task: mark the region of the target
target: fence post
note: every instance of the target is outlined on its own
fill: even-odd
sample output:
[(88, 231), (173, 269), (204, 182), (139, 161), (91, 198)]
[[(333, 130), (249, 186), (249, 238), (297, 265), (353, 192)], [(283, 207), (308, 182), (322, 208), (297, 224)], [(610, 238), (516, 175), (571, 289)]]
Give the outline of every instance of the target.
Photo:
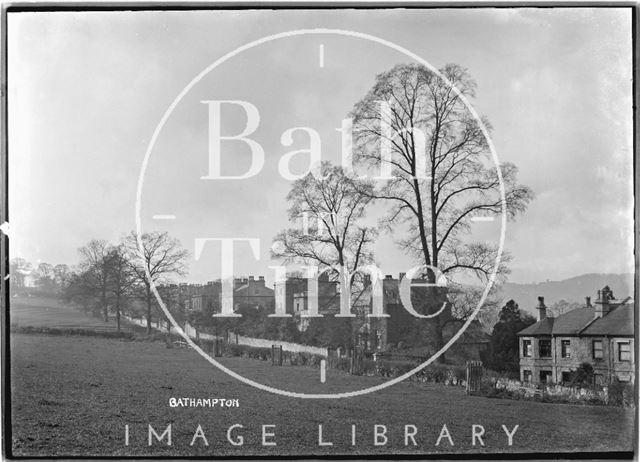
[(482, 361), (466, 361), (466, 395), (479, 392), (480, 388), (483, 371)]

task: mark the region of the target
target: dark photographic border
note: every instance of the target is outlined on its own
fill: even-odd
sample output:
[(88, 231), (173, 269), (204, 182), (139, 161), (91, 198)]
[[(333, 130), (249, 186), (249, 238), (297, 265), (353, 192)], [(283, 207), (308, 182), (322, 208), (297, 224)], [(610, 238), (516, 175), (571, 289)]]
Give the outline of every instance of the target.
[[(613, 2), (570, 2), (566, 1), (514, 2), (503, 1), (493, 2), (445, 2), (428, 1), (424, 2), (379, 2), (367, 1), (323, 2), (317, 1), (276, 2), (238, 1), (220, 3), (188, 2), (173, 1), (169, 2), (43, 2), (3, 4), (0, 19), (1, 66), (0, 167), (2, 187), (0, 191), (0, 224), (9, 221), (8, 183), (9, 179), (8, 150), (8, 70), (7, 25), (9, 13), (32, 12), (161, 11), (270, 10), (307, 10), (311, 9), (330, 10), (355, 9), (359, 10), (432, 9), (543, 8), (547, 9), (602, 8), (632, 9), (632, 43), (633, 83), (637, 83), (638, 69), (637, 27), (640, 10), (637, 3), (629, 1)], [(337, 455), (265, 456), (228, 456), (160, 457), (140, 456), (122, 457), (72, 456), (51, 456), (31, 457), (15, 456), (12, 452), (11, 403), (11, 370), (9, 274), (9, 236), (2, 231), (0, 239), (0, 275), (1, 279), (0, 302), (2, 309), (0, 320), (2, 364), (1, 373), (3, 441), (2, 448), (3, 457), (9, 459), (63, 459), (84, 460), (175, 459), (188, 460), (233, 459), (245, 460), (262, 459), (281, 460), (308, 459), (325, 459), (330, 460), (357, 459), (390, 460), (393, 454), (362, 456)], [(634, 450), (627, 452), (581, 452), (418, 454), (414, 455), (398, 454), (402, 459), (486, 460), (569, 459), (636, 459), (638, 448), (638, 430), (639, 412), (636, 400), (633, 440)], [(638, 151), (637, 108), (639, 102), (637, 88), (633, 84), (633, 139), (634, 205), (634, 246), (638, 249), (640, 241), (637, 225), (640, 215), (637, 205), (639, 181), (637, 167)], [(638, 359), (638, 306), (640, 256), (635, 250), (634, 300), (635, 318), (635, 355)], [(635, 380), (635, 394), (637, 398), (639, 371), (636, 363)]]

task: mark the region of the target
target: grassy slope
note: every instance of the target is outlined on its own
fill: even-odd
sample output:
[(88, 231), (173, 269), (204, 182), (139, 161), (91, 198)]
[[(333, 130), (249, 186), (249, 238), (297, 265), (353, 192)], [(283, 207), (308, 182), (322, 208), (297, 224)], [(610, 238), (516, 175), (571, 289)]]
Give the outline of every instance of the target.
[[(14, 297), (10, 299), (10, 324), (20, 326), (63, 328), (78, 328), (100, 330), (116, 330), (115, 316), (111, 313), (109, 322), (105, 323), (103, 319), (72, 308), (54, 298), (35, 297)], [(129, 325), (126, 320), (121, 319), (121, 328), (126, 329)]]
[[(235, 454), (244, 455), (395, 453), (538, 451), (584, 451), (631, 450), (633, 411), (616, 408), (549, 404), (469, 397), (457, 388), (403, 383), (374, 394), (355, 398), (324, 401), (291, 399), (260, 391), (240, 383), (208, 365), (196, 352), (184, 349), (167, 349), (160, 343), (129, 342), (105, 339), (12, 335), (12, 408), (14, 454), (19, 455), (161, 455), (174, 456)], [(318, 370), (299, 367), (274, 367), (259, 361), (230, 358), (223, 360), (236, 371), (274, 385), (288, 385), (298, 390), (331, 391), (374, 385), (381, 379), (351, 376), (331, 370), (326, 384), (320, 384)], [(200, 408), (169, 408), (169, 397), (217, 397), (240, 399), (240, 409)], [(146, 432), (149, 422), (158, 430), (172, 422), (174, 443), (171, 448), (158, 444), (150, 448), (146, 444)], [(245, 425), (245, 446), (236, 449), (225, 441), (226, 427), (237, 423)], [(261, 447), (260, 442), (261, 424), (276, 424), (278, 447)], [(375, 448), (372, 443), (373, 424), (386, 424), (389, 430), (389, 445)], [(482, 424), (486, 427), (485, 448), (471, 446), (471, 424)], [(404, 424), (418, 425), (417, 446), (405, 448), (402, 433)], [(441, 427), (446, 422), (456, 445), (453, 449), (446, 444), (436, 448), (434, 444)], [(202, 424), (211, 446), (188, 446), (198, 423)], [(510, 449), (500, 425), (521, 425)], [(317, 424), (323, 424), (326, 438), (334, 442), (333, 448), (317, 447)], [(358, 424), (358, 445), (354, 450), (350, 445), (350, 424)], [(131, 427), (131, 446), (124, 447), (123, 435), (125, 423)]]

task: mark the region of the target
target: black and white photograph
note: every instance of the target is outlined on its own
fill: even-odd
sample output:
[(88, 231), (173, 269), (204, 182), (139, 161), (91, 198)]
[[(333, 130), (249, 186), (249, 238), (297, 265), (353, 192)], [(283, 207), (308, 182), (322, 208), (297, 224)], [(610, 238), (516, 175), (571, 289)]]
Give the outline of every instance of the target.
[(359, 5), (62, 3), (3, 5), (2, 188), (1, 196), (3, 457), (8, 458), (383, 458), (632, 458), (637, 455), (637, 270), (635, 214), (634, 90), (636, 7), (627, 3), (581, 6), (402, 4)]

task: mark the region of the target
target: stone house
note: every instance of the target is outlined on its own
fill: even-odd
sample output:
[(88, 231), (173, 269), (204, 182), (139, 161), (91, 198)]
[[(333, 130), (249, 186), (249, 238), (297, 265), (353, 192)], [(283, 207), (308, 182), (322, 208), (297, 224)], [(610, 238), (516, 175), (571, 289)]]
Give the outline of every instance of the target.
[[(284, 308), (285, 313), (299, 316), (309, 309), (308, 292), (309, 279), (303, 277), (302, 276), (289, 276), (284, 280), (276, 282), (274, 286), (276, 310)], [(339, 301), (340, 291), (338, 282), (330, 280), (328, 275), (325, 273), (318, 277), (318, 310), (320, 314), (331, 313), (339, 307)]]
[(608, 286), (598, 291), (598, 298), (593, 306), (588, 296), (584, 306), (555, 317), (548, 316), (543, 297), (539, 297), (538, 311), (539, 315), (538, 322), (518, 332), (520, 347), (520, 379), (525, 382), (542, 383), (550, 382), (557, 383), (570, 382), (573, 373), (583, 362), (592, 365), (596, 384), (606, 384), (615, 379), (625, 382), (633, 382), (635, 373), (634, 342), (634, 311), (630, 296), (623, 300), (616, 300)]
[(220, 311), (221, 307), (221, 295), (222, 287), (220, 279), (214, 281), (210, 281), (205, 285), (197, 285), (198, 289), (190, 296), (190, 309), (194, 311), (216, 313)]
[(274, 290), (266, 286), (264, 276), (260, 276), (256, 280), (252, 275), (247, 278), (234, 278), (233, 303), (234, 311), (238, 310), (241, 306), (247, 306), (257, 308), (263, 307), (268, 310), (273, 310), (274, 306)]

